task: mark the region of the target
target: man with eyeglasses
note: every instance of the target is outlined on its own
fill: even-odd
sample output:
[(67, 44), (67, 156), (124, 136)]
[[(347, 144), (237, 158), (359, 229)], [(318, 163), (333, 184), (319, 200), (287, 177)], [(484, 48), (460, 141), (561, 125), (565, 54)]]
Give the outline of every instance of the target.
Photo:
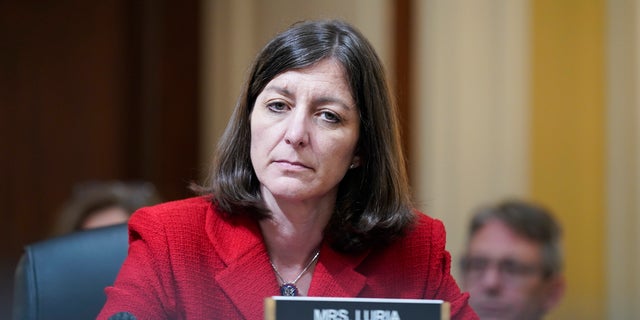
[(462, 279), (461, 284), (470, 294), (470, 304), (481, 319), (542, 319), (544, 315), (560, 301), (564, 292), (564, 279), (562, 275), (561, 229), (550, 213), (542, 207), (522, 201), (510, 200), (496, 205), (479, 209), (470, 222), (466, 254), (461, 260)]

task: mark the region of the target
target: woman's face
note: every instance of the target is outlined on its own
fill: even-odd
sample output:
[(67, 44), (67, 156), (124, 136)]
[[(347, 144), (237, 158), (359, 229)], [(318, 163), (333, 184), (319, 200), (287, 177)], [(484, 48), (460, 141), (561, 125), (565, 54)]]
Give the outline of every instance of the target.
[(351, 164), (359, 165), (359, 158), (355, 153), (359, 136), (360, 118), (342, 67), (335, 59), (325, 59), (309, 67), (287, 71), (273, 78), (257, 97), (251, 116), (251, 160), (263, 192), (271, 193), (274, 198), (296, 201), (318, 200), (335, 198), (338, 186)]

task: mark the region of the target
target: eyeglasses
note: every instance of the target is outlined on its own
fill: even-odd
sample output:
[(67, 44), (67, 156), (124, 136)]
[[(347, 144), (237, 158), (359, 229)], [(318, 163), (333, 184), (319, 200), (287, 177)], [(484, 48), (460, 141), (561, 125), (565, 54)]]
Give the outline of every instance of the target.
[(530, 264), (511, 259), (492, 260), (485, 257), (464, 257), (461, 261), (461, 268), (468, 281), (476, 281), (482, 279), (490, 268), (496, 268), (501, 280), (508, 284), (518, 284), (523, 280), (534, 275), (543, 274), (543, 269), (540, 265), (534, 264)]

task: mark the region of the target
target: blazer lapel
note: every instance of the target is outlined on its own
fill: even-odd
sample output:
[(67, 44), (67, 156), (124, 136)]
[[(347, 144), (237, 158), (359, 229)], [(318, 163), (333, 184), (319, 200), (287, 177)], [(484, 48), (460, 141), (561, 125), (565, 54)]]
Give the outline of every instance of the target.
[(365, 286), (367, 278), (354, 269), (366, 258), (367, 253), (356, 255), (345, 255), (338, 253), (324, 243), (319, 260), (314, 272), (311, 285), (309, 292), (309, 296), (342, 297), (357, 297)]
[(257, 222), (247, 219), (240, 219), (234, 222), (225, 221), (221, 219), (212, 219), (207, 223), (209, 236), (215, 249), (227, 267), (216, 274), (215, 278), (220, 287), (229, 298), (245, 319), (262, 319), (264, 315), (264, 298), (278, 294), (278, 284), (269, 262), (268, 257)]
[[(269, 258), (257, 222), (247, 219), (240, 219), (234, 222), (226, 221), (217, 217), (210, 216), (206, 223), (209, 236), (213, 246), (227, 267), (218, 273), (215, 278), (220, 287), (233, 303), (245, 319), (262, 319), (264, 315), (264, 298), (279, 294), (279, 285), (269, 262)], [(350, 255), (340, 254), (332, 249), (325, 242), (321, 249), (320, 257), (314, 271), (311, 285), (309, 291), (309, 296), (344, 297), (357, 297), (366, 285), (367, 278), (355, 270), (369, 253)]]
[[(239, 259), (233, 262), (216, 276), (216, 280), (219, 284), (221, 288), (230, 299), (240, 312), (247, 319), (262, 319), (264, 316), (264, 298), (278, 294), (278, 286), (277, 281), (266, 258), (266, 254), (265, 250), (255, 249), (249, 251)], [(262, 248), (257, 245), (256, 248)]]

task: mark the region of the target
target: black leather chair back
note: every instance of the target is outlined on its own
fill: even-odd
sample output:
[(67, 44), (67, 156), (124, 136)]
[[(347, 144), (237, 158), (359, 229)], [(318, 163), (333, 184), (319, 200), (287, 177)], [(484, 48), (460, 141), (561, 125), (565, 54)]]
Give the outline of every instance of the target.
[(17, 267), (15, 277), (13, 318), (16, 320), (95, 319), (107, 299), (103, 288), (112, 285), (127, 254), (128, 237), (126, 224), (88, 230), (46, 240), (26, 246), (25, 251)]

